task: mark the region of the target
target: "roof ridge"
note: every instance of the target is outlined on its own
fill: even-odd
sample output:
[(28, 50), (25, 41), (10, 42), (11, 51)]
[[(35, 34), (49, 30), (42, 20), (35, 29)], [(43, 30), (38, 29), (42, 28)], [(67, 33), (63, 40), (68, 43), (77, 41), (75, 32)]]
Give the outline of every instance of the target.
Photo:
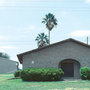
[(83, 42), (76, 40), (72, 38), (68, 38), (68, 39), (63, 40), (49, 45), (41, 48), (37, 48), (23, 53), (17, 55), (18, 59), (19, 59), (20, 63), (22, 63), (22, 59), (23, 55), (28, 54), (26, 53), (31, 53), (37, 51), (50, 47), (54, 45), (56, 45), (60, 43), (63, 43), (68, 41), (72, 41), (82, 45), (90, 48), (90, 45), (87, 44)]

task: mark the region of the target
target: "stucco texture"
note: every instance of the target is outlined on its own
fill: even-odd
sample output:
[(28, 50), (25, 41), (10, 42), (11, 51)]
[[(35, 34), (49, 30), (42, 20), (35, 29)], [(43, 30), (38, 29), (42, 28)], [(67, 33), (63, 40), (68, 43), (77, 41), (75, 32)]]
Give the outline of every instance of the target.
[(9, 74), (7, 73), (13, 73), (17, 70), (16, 66), (16, 62), (11, 60), (5, 59), (7, 58), (1, 58), (0, 56), (0, 74), (7, 74), (5, 73)]
[[(40, 50), (29, 54), (29, 53), (24, 55), (23, 58), (23, 68), (32, 67), (58, 67), (61, 61), (68, 59), (72, 59), (78, 61), (80, 63), (80, 67), (86, 66), (90, 67), (90, 48), (76, 43), (71, 41), (69, 42), (65, 42), (61, 44), (57, 44), (57, 45), (46, 48)], [(33, 61), (34, 63), (31, 62)]]

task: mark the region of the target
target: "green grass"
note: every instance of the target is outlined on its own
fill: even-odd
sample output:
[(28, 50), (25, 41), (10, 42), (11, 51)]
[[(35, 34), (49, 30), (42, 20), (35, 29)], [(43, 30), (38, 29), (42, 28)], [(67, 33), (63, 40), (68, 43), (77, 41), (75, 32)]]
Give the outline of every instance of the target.
[(49, 82), (25, 82), (20, 79), (6, 80), (13, 77), (13, 75), (11, 74), (0, 74), (0, 90), (90, 90), (90, 81), (86, 80), (85, 82), (85, 80), (75, 81), (63, 81)]

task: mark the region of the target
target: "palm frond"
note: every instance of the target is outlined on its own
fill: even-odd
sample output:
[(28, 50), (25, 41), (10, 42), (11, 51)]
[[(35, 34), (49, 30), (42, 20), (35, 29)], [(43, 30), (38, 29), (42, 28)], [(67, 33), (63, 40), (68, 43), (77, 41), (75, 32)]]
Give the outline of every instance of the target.
[(49, 13), (45, 15), (45, 19), (44, 17), (42, 23), (44, 23), (45, 24), (47, 29), (50, 30), (52, 30), (55, 25), (56, 27), (57, 23), (57, 19), (54, 17), (56, 16), (51, 13)]
[(39, 46), (42, 47), (48, 45), (49, 41), (47, 35), (44, 34), (46, 33), (42, 33), (38, 34), (38, 35), (35, 40), (36, 41), (37, 41)]
[(47, 23), (44, 21), (42, 21), (42, 23)]

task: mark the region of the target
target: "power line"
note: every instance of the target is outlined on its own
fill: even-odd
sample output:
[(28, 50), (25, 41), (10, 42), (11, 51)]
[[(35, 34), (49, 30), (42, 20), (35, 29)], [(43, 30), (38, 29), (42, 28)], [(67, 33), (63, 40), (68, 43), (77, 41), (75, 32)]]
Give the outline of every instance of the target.
[(84, 2), (82, 0), (78, 0), (78, 1), (75, 0), (71, 1), (73, 0), (68, 0), (64, 1), (64, 0), (63, 1), (57, 0), (39, 0), (41, 1), (36, 0), (33, 0), (29, 1), (14, 1), (10, 2), (10, 1), (7, 2), (7, 1), (3, 3), (24, 3), (27, 2), (25, 3), (36, 2), (53, 2), (51, 3), (56, 2), (74, 2), (72, 3), (77, 2), (77, 3), (80, 2)]
[(69, 7), (71, 6), (68, 7), (67, 5), (66, 7), (64, 6), (65, 7), (59, 6), (48, 6), (44, 5), (46, 6), (41, 5), (43, 6), (40, 5), (36, 6), (32, 5), (34, 6), (30, 5), (26, 5), (28, 6), (22, 5), (24, 6), (20, 5), (22, 6), (15, 5), (17, 6), (13, 5), (14, 6), (7, 5), (9, 6), (0, 6), (1, 7), (23, 7), (36, 8), (40, 8), (44, 7), (49, 8), (90, 8), (90, 7), (86, 6), (87, 7), (82, 7), (78, 6), (80, 7), (76, 6), (71, 7), (73, 6)]
[(34, 8), (38, 9), (39, 8), (43, 9), (48, 8), (60, 8), (73, 9), (86, 9), (90, 10), (90, 8), (88, 7), (75, 7), (77, 6), (73, 7), (67, 7), (69, 6), (65, 7), (55, 6), (0, 6), (1, 7), (18, 7), (16, 8), (20, 7), (23, 8), (21, 7), (28, 8)]
[(64, 7), (56, 6), (58, 7), (53, 6), (55, 7), (51, 6), (47, 7), (48, 6), (34, 6), (36, 7), (32, 6), (34, 7), (30, 6), (0, 6), (1, 7), (8, 7), (12, 9), (11, 7), (19, 8), (23, 8), (34, 9), (65, 9), (76, 10), (80, 11), (78, 10), (89, 11), (90, 11), (90, 8), (86, 7)]

